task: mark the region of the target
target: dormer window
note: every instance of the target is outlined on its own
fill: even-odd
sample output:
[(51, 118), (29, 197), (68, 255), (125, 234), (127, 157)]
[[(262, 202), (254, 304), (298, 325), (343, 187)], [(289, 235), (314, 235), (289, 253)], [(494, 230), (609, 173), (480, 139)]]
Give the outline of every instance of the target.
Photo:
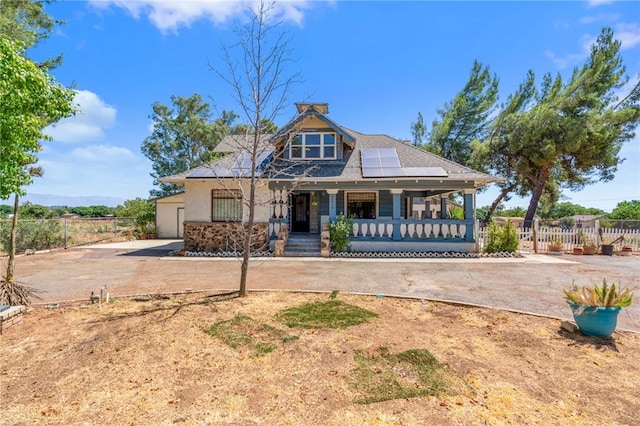
[(294, 137), (291, 141), (289, 149), (289, 158), (294, 159), (336, 159), (336, 140), (337, 138), (335, 133), (300, 133)]

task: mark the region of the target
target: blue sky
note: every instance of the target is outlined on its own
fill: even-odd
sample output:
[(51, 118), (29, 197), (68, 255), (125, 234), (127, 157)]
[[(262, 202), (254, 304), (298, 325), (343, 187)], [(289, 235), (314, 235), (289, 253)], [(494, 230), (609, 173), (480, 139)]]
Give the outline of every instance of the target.
[[(466, 82), (474, 59), (488, 66), (500, 78), (500, 99), (505, 101), (532, 68), (539, 80), (546, 71), (567, 76), (588, 57), (589, 46), (605, 25), (611, 27), (622, 44), (621, 54), (632, 80), (640, 73), (640, 3), (631, 1), (503, 2), (442, 2), (288, 1), (277, 4), (278, 12), (292, 38), (290, 46), (297, 60), (289, 70), (302, 72), (303, 81), (290, 92), (290, 100), (329, 102), (330, 117), (339, 124), (364, 133), (384, 133), (400, 139), (410, 139), (410, 125), (421, 111), (429, 127), (438, 109), (451, 100)], [(28, 193), (73, 196), (106, 196), (122, 200), (147, 196), (152, 187), (151, 164), (140, 152), (140, 144), (150, 134), (152, 105), (156, 101), (169, 104), (171, 95), (189, 96), (198, 92), (220, 110), (240, 110), (233, 102), (230, 89), (208, 66), (222, 67), (220, 45), (234, 43), (233, 25), (243, 20), (246, 6), (238, 2), (202, 1), (98, 0), (94, 1), (59, 1), (46, 8), (54, 18), (67, 20), (50, 39), (28, 53), (36, 60), (64, 52), (64, 64), (52, 72), (60, 83), (74, 86), (82, 113), (48, 130), (54, 140), (46, 143), (39, 157), (46, 174), (27, 189)], [(626, 158), (612, 182), (589, 186), (579, 193), (565, 192), (568, 201), (609, 211), (620, 201), (640, 198), (640, 137), (625, 145), (620, 155)], [(478, 196), (478, 206), (490, 204), (496, 193), (494, 189)], [(276, 122), (282, 126), (296, 113), (293, 104)], [(529, 200), (513, 199), (506, 206), (527, 206)]]

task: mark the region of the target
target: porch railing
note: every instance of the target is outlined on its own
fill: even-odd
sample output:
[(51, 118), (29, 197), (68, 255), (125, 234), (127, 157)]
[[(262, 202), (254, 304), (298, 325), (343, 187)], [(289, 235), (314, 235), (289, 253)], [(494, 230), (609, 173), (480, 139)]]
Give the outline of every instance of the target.
[(270, 239), (276, 239), (277, 236), (281, 229), (282, 225), (289, 223), (287, 218), (271, 218), (269, 221), (269, 233)]
[(457, 220), (429, 219), (417, 220), (395, 219), (355, 219), (353, 222), (353, 239), (379, 239), (402, 240), (466, 240), (468, 232), (472, 232), (474, 227), (474, 220)]

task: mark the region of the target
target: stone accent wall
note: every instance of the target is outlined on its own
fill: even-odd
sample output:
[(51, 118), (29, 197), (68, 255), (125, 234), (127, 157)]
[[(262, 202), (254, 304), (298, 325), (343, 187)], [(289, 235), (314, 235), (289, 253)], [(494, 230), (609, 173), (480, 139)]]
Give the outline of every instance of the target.
[[(188, 251), (207, 252), (232, 251), (241, 251), (242, 249), (244, 235), (247, 231), (246, 224), (231, 222), (184, 222), (184, 249)], [(265, 251), (269, 249), (268, 227), (268, 223), (256, 223), (254, 227), (252, 242), (253, 251)]]

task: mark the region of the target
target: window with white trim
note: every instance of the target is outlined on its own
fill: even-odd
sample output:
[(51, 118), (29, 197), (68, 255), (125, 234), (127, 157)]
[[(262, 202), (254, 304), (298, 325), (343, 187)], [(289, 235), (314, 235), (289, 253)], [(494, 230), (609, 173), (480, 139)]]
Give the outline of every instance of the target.
[(212, 221), (216, 222), (223, 221), (242, 221), (242, 207), (241, 194), (239, 190), (214, 189), (212, 192)]
[(346, 207), (347, 217), (353, 217), (357, 219), (375, 219), (377, 215), (377, 192), (347, 192), (345, 201)]
[(289, 158), (294, 159), (336, 159), (336, 142), (337, 138), (335, 133), (300, 133), (293, 138), (289, 146)]

